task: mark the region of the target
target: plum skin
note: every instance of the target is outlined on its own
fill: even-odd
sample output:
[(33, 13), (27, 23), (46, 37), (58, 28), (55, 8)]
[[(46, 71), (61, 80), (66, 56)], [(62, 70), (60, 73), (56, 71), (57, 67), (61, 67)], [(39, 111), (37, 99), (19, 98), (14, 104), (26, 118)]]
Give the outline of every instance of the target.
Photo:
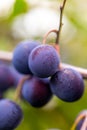
[(52, 93), (50, 89), (49, 83), (45, 82), (42, 80), (36, 77), (32, 77), (27, 80), (25, 82), (22, 88), (22, 95), (24, 99), (34, 107), (38, 108), (43, 106), (48, 103), (48, 102), (51, 98), (52, 97)]
[(29, 69), (28, 62), (28, 55), (29, 57), (31, 50), (32, 52), (32, 49), (39, 45), (40, 45), (40, 43), (35, 41), (23, 41), (19, 43), (14, 50), (13, 56), (13, 60), (12, 61), (14, 66), (17, 70), (18, 71), (23, 74), (32, 74), (31, 70)]
[(33, 49), (30, 54), (28, 62), (29, 66), (29, 67), (34, 75), (41, 78), (46, 78), (53, 75), (58, 69), (59, 63), (60, 63), (60, 59), (58, 54), (54, 47), (50, 45), (44, 44), (46, 45), (40, 45)]
[[(81, 120), (80, 121), (76, 127), (76, 130), (81, 130), (81, 128), (84, 122), (85, 118), (84, 118)], [(85, 129), (86, 130), (87, 130), (87, 128)]]
[(21, 109), (19, 105), (12, 101), (8, 99), (3, 99), (1, 100), (0, 101), (0, 129), (3, 130), (12, 130), (16, 128), (20, 123), (23, 117), (23, 114)]
[(14, 79), (12, 73), (11, 73), (8, 65), (2, 64), (0, 66), (0, 92), (3, 92), (10, 88), (14, 85)]
[(64, 68), (66, 69), (60, 70), (53, 75), (50, 81), (50, 83), (51, 91), (58, 97), (62, 100), (67, 102), (71, 102), (76, 101), (82, 97), (84, 90), (84, 83), (82, 77), (79, 72), (78, 72), (74, 70), (69, 68)]
[(21, 79), (21, 77), (22, 79), (24, 75), (20, 73), (11, 65), (9, 67), (11, 75), (12, 75), (13, 79), (13, 87), (16, 88), (18, 84)]
[[(85, 110), (87, 109), (83, 110), (77, 115), (76, 119), (81, 115), (82, 116), (83, 114), (83, 117), (79, 122), (77, 125), (75, 130), (80, 130), (85, 120), (87, 114), (87, 110)], [(86, 130), (87, 130), (87, 128), (85, 129)]]

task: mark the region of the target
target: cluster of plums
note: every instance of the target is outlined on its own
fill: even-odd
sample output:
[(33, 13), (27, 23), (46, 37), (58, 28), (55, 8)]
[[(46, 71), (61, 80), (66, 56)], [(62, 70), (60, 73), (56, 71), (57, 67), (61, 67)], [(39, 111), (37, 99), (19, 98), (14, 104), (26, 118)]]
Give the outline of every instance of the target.
[(12, 66), (4, 63), (0, 61), (0, 130), (14, 130), (20, 123), (23, 117), (22, 111), (20, 107), (16, 102), (12, 101), (9, 99), (5, 99), (4, 94), (8, 89), (15, 88), (17, 85), (19, 81), (23, 75), (19, 74)]
[[(13, 86), (17, 86), (18, 83), (22, 76), (29, 75), (29, 78), (23, 83), (21, 93), (23, 99), (25, 100), (34, 107), (38, 108), (43, 106), (49, 102), (53, 95), (55, 95), (62, 100), (68, 102), (72, 102), (76, 101), (82, 97), (84, 90), (84, 84), (83, 79), (80, 73), (70, 68), (66, 68), (64, 69), (60, 68), (60, 57), (57, 51), (52, 45), (44, 44), (40, 44), (39, 42), (33, 41), (24, 41), (20, 43), (19, 43), (14, 50), (12, 62), (14, 67), (10, 66), (10, 67), (5, 66), (7, 65), (0, 64), (0, 97), (3, 98), (3, 93), (7, 90)], [(5, 130), (12, 130), (17, 127), (17, 126), (20, 122), (22, 119), (22, 111), (19, 105), (18, 105), (14, 102), (7, 99), (1, 99), (0, 102), (0, 129)], [(7, 120), (7, 117), (8, 113), (9, 115)]]
[[(16, 69), (21, 73), (26, 75), (30, 75), (30, 77), (23, 85), (22, 94), (24, 98), (25, 99), (33, 106), (39, 107), (42, 106), (48, 102), (52, 94), (56, 95), (58, 97), (64, 101), (71, 102), (78, 100), (82, 95), (84, 91), (84, 84), (83, 79), (80, 73), (70, 68), (61, 69), (60, 66), (60, 57), (57, 51), (52, 45), (44, 44), (40, 44), (39, 42), (33, 41), (25, 41), (20, 43), (19, 43), (15, 49), (13, 55), (13, 64)], [(42, 97), (42, 102), (41, 100)], [(41, 99), (38, 99), (39, 98)]]

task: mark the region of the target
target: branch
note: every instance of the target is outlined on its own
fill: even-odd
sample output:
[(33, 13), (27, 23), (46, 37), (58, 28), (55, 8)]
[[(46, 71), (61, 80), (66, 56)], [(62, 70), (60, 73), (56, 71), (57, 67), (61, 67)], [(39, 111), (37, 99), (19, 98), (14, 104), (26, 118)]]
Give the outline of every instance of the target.
[(71, 68), (77, 71), (81, 74), (84, 79), (87, 79), (87, 69), (85, 69), (83, 68), (70, 65), (69, 64), (61, 63), (60, 68)]
[[(87, 79), (87, 69), (86, 69), (79, 67), (78, 67), (71, 65), (63, 63), (61, 63), (60, 66), (60, 68), (70, 68), (74, 69), (80, 73), (84, 79)], [(6, 61), (7, 62), (11, 62), (13, 57), (13, 53), (12, 52), (0, 51), (0, 60)]]
[(6, 61), (7, 62), (11, 62), (12, 61), (13, 53), (11, 52), (0, 51), (0, 60)]
[(60, 34), (62, 28), (63, 22), (62, 24), (63, 13), (66, 2), (66, 0), (64, 0), (62, 6), (60, 6), (60, 14), (59, 23), (59, 27), (56, 40), (56, 44), (59, 44)]

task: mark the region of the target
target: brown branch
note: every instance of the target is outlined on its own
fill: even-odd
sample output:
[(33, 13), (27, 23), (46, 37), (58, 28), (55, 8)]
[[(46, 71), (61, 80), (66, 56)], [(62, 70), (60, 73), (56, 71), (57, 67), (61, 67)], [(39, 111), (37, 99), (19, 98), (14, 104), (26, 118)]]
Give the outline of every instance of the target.
[(11, 62), (12, 61), (13, 53), (11, 52), (1, 51), (0, 49), (0, 60), (7, 61), (7, 62)]
[(59, 23), (59, 27), (56, 40), (56, 44), (59, 44), (60, 35), (63, 23), (62, 24), (63, 13), (66, 2), (66, 0), (64, 0), (62, 6), (60, 6), (60, 16)]
[(60, 68), (71, 68), (77, 71), (81, 74), (84, 79), (87, 79), (87, 69), (85, 69), (83, 68), (70, 65), (69, 64), (61, 63), (60, 66)]
[[(79, 67), (78, 67), (71, 65), (63, 63), (61, 63), (60, 66), (60, 68), (70, 68), (74, 69), (80, 73), (84, 79), (87, 79), (87, 69), (86, 69)], [(0, 51), (0, 60), (7, 61), (7, 62), (11, 62), (12, 61), (13, 53), (12, 52)]]

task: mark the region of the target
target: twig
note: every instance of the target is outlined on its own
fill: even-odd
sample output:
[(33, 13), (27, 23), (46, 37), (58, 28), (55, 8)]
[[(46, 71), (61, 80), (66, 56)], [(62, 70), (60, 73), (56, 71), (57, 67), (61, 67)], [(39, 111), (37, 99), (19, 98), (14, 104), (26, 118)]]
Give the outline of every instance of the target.
[(45, 34), (42, 42), (44, 43), (42, 44), (45, 44), (47, 39), (48, 35), (53, 32), (57, 34), (59, 32), (55, 29), (53, 29), (51, 30)]
[(60, 34), (62, 28), (63, 22), (62, 24), (63, 13), (66, 2), (66, 0), (64, 0), (62, 6), (60, 6), (60, 16), (59, 23), (59, 27), (56, 40), (56, 44), (59, 44)]
[[(47, 38), (50, 33), (55, 33), (57, 36), (58, 30), (54, 29), (51, 30), (45, 34), (42, 42), (43, 44), (47, 44), (46, 43)], [(59, 54), (60, 54), (60, 49), (59, 45), (54, 43), (54, 45), (53, 45), (55, 49), (56, 49)], [(53, 44), (53, 43), (52, 42), (52, 44)]]
[[(78, 67), (71, 65), (63, 63), (61, 63), (60, 66), (60, 68), (70, 68), (74, 69), (80, 73), (81, 73), (82, 77), (85, 79), (87, 79), (87, 69), (86, 69), (79, 67)], [(0, 51), (0, 60), (7, 61), (7, 62), (11, 62), (13, 57), (13, 53), (12, 52)]]
[(7, 61), (7, 62), (11, 62), (12, 61), (13, 53), (12, 52), (2, 51), (0, 49), (0, 60)]
[(70, 65), (69, 64), (61, 63), (60, 66), (60, 68), (71, 68), (77, 71), (81, 74), (84, 79), (87, 79), (87, 69), (85, 69), (83, 68)]

